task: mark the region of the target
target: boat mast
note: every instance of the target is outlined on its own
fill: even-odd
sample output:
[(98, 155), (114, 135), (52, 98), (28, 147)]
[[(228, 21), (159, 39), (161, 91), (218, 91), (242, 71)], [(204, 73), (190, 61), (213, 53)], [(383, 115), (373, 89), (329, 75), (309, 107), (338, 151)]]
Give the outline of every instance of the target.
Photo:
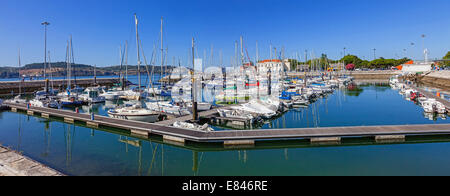
[[(164, 56), (163, 41), (163, 17), (161, 17), (161, 26), (160, 30), (161, 30), (160, 34), (161, 38), (161, 62), (160, 77), (160, 81), (162, 81), (163, 77), (163, 72), (164, 60)], [(165, 87), (165, 82), (163, 86)]]
[(49, 64), (48, 62), (50, 74), (50, 77), (52, 92), (54, 88), (53, 78), (52, 71), (51, 62), (50, 51), (48, 51), (48, 56)]
[(195, 45), (194, 38), (192, 38), (192, 60), (193, 66), (191, 74), (192, 88), (191, 86), (192, 96), (192, 100), (193, 120), (195, 121), (198, 119), (197, 108), (196, 92), (195, 77)]
[(237, 76), (237, 72), (236, 67), (238, 64), (238, 43), (236, 40), (235, 45), (235, 56), (234, 73), (234, 92), (235, 90), (234, 97), (234, 103), (237, 104)]
[[(76, 68), (74, 60), (73, 48), (72, 39), (72, 34), (70, 37), (70, 48), (71, 54), (70, 52), (72, 63), (71, 61), (71, 66), (73, 63), (75, 70)], [(76, 71), (74, 73), (74, 80), (75, 86), (77, 86)], [(71, 69), (72, 71), (72, 68)]]
[(46, 78), (46, 71), (47, 59), (46, 54), (47, 56), (47, 26), (51, 24), (47, 22), (42, 22), (41, 25), (44, 25), (45, 31), (45, 37), (44, 41), (45, 39), (44, 43), (45, 41), (44, 48), (44, 78)]
[[(128, 41), (126, 41), (125, 48), (125, 59), (126, 73), (125, 72), (126, 76), (126, 80), (128, 81)], [(123, 88), (122, 90), (124, 90)]]
[(256, 72), (257, 76), (257, 99), (260, 99), (260, 83), (259, 79), (260, 79), (259, 71), (257, 65), (259, 60), (259, 56), (258, 41), (256, 41), (256, 56), (255, 67), (257, 74)]
[(67, 41), (66, 55), (67, 71), (67, 89), (70, 90), (71, 88), (71, 71), (70, 60), (68, 59), (70, 59), (69, 55), (70, 57), (69, 41)]
[(21, 89), (22, 77), (20, 73), (21, 61), (20, 53), (20, 49), (19, 47), (18, 54), (18, 65), (19, 69), (18, 67), (19, 79), (19, 97), (21, 94)]
[(137, 50), (137, 54), (138, 68), (137, 66), (138, 74), (138, 89), (140, 93), (141, 91), (141, 86), (140, 69), (140, 63), (141, 65), (140, 56), (139, 40), (138, 31), (138, 20), (136, 14), (134, 14), (135, 18), (136, 35)]

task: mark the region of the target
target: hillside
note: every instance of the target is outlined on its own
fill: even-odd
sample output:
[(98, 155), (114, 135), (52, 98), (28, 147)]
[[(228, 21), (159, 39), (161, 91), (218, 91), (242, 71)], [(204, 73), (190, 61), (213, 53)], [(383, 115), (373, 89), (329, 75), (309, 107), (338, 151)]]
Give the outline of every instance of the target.
[[(19, 77), (19, 69), (20, 71), (20, 75), (30, 76), (43, 75), (44, 73), (44, 63), (34, 63), (32, 64), (28, 64), (20, 68), (14, 67), (0, 67), (0, 78), (15, 78)], [(119, 75), (121, 69), (119, 65), (110, 66), (106, 67), (99, 67), (95, 68), (94, 66), (83, 64), (73, 64), (72, 67), (72, 75), (81, 76), (90, 76), (94, 75), (94, 68), (97, 76), (106, 76)], [(51, 73), (53, 77), (60, 77), (68, 75), (66, 70), (67, 64), (64, 62), (50, 62), (51, 69), (47, 66), (47, 74)], [(128, 75), (137, 75), (137, 66), (128, 65)], [(160, 66), (154, 66), (154, 73), (158, 75), (161, 71)], [(141, 65), (141, 73), (146, 75), (146, 67)], [(171, 70), (171, 66), (167, 66), (167, 70), (163, 72), (167, 72)], [(125, 66), (122, 66), (122, 72), (125, 73)], [(151, 72), (153, 66), (149, 66), (149, 71)]]

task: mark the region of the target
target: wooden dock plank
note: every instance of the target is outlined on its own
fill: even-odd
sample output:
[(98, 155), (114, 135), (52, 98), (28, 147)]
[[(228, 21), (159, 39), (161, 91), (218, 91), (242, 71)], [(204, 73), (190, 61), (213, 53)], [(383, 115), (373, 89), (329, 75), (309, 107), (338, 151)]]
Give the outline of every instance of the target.
[[(128, 130), (133, 130), (141, 132), (147, 132), (152, 134), (182, 138), (186, 140), (200, 142), (213, 142), (237, 140), (273, 140), (296, 139), (306, 139), (318, 137), (371, 137), (383, 135), (423, 135), (446, 134), (450, 134), (450, 124), (404, 125), (368, 126), (336, 127), (308, 128), (281, 129), (261, 130), (240, 130), (220, 131), (208, 132), (172, 127), (163, 124), (153, 123), (149, 123), (111, 118), (103, 116), (95, 116), (95, 121), (91, 122), (101, 125)], [(28, 110), (38, 113), (49, 113), (53, 116), (73, 119), (77, 121), (90, 122), (90, 114), (81, 114), (66, 110), (60, 110), (48, 108), (38, 108), (32, 107)], [(12, 107), (27, 111), (27, 106), (13, 103), (5, 103)]]

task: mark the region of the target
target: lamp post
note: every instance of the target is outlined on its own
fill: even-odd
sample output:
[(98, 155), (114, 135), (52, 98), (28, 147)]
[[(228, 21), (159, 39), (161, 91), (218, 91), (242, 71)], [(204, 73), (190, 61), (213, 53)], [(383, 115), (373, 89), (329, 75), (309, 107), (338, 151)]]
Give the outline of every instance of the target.
[(375, 48), (373, 49), (374, 53), (374, 61), (376, 58), (376, 49)]

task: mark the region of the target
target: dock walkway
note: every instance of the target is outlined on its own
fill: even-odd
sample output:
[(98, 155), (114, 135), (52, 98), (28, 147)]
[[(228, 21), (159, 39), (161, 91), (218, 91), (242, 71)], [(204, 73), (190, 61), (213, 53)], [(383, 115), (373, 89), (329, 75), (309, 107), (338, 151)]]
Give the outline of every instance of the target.
[(32, 160), (16, 152), (0, 146), (0, 176), (64, 176), (63, 174)]
[(14, 111), (20, 110), (27, 111), (27, 115), (36, 115), (38, 112), (42, 117), (47, 118), (51, 116), (64, 118), (64, 121), (70, 123), (77, 121), (85, 122), (87, 126), (104, 126), (118, 128), (128, 130), (132, 133), (147, 137), (151, 134), (163, 136), (164, 139), (184, 143), (185, 141), (202, 142), (224, 142), (225, 146), (228, 143), (233, 145), (237, 144), (241, 141), (244, 143), (249, 142), (253, 143), (257, 140), (275, 140), (298, 139), (309, 139), (312, 141), (320, 141), (328, 139), (338, 140), (342, 137), (374, 137), (383, 139), (404, 137), (407, 135), (425, 135), (450, 134), (450, 124), (403, 125), (375, 126), (332, 127), (312, 128), (279, 129), (261, 130), (246, 130), (216, 131), (210, 132), (187, 129), (172, 127), (155, 123), (149, 123), (111, 118), (96, 115), (93, 121), (89, 114), (76, 113), (71, 111), (46, 108), (31, 107), (28, 109), (26, 105), (13, 103), (5, 103)]

